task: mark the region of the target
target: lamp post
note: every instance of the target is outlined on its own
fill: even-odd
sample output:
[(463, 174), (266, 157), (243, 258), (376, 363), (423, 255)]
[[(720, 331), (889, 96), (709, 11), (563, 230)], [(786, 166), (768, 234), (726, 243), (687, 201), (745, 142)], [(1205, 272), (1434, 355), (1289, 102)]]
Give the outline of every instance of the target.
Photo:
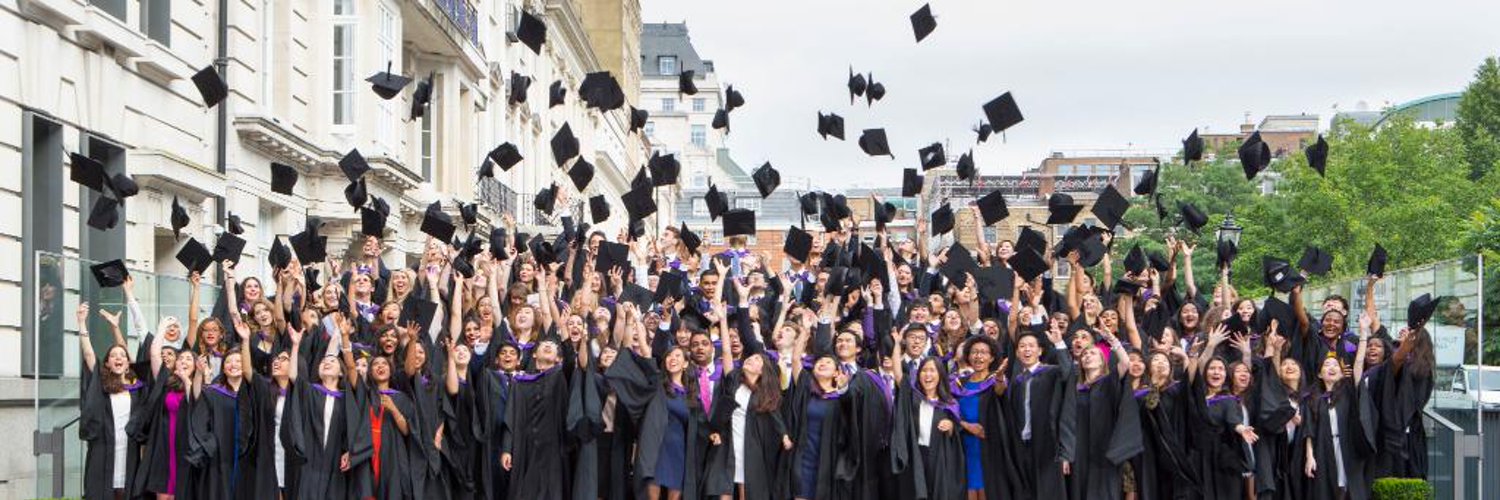
[[(1223, 248), (1225, 243), (1231, 244), (1237, 255), (1241, 234), (1244, 228), (1236, 223), (1234, 216), (1231, 211), (1226, 217), (1221, 224), (1216, 230), (1217, 248)], [(1225, 262), (1225, 270), (1228, 275), (1232, 276), (1232, 262)]]

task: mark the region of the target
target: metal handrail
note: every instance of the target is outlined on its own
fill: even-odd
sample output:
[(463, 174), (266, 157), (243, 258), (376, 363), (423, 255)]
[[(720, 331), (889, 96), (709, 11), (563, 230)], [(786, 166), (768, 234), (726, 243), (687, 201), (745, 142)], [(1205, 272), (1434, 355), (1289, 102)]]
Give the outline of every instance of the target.
[(34, 431), (33, 453), (34, 457), (48, 454), (52, 455), (52, 497), (63, 498), (65, 489), (66, 447), (65, 429), (77, 423), (81, 419), (80, 415), (63, 424), (54, 426), (50, 432), (44, 432), (39, 429)]
[(1464, 462), (1471, 455), (1466, 445), (1466, 438), (1464, 429), (1455, 424), (1438, 413), (1433, 408), (1429, 407), (1423, 409), (1423, 415), (1432, 421), (1436, 426), (1440, 426), (1449, 431), (1452, 436), (1452, 470), (1453, 498), (1466, 498), (1464, 490), (1466, 482), (1464, 476), (1465, 471)]

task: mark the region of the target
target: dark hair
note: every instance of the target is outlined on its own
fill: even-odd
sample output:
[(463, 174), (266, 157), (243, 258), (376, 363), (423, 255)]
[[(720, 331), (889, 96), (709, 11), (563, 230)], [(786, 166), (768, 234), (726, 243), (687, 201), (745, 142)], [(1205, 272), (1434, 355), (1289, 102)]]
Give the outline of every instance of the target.
[(684, 363), (682, 377), (682, 384), (685, 391), (684, 400), (689, 409), (700, 409), (702, 404), (697, 395), (699, 389), (697, 378), (691, 371), (693, 367), (687, 352), (681, 346), (673, 346), (662, 356), (659, 363), (661, 371), (661, 384), (664, 391), (671, 392), (673, 383), (670, 375), (667, 371), (666, 364), (668, 358), (673, 351), (681, 351), (684, 358)]
[(924, 398), (928, 397), (921, 385), (920, 378), (921, 371), (929, 364), (934, 364), (938, 372), (937, 391), (939, 400), (944, 403), (952, 403), (954, 399), (947, 383), (949, 377), (947, 369), (944, 363), (938, 358), (934, 356), (925, 356), (918, 364), (916, 368), (910, 376), (913, 380), (913, 387), (917, 390), (920, 397)]
[(1406, 332), (1408, 337), (1404, 339), (1392, 358), (1392, 366), (1398, 375), (1410, 368), (1410, 374), (1418, 377), (1430, 377), (1435, 363), (1435, 357), (1431, 337), (1424, 327)]
[(992, 358), (987, 369), (992, 372), (998, 368), (1000, 361), (1000, 357), (998, 344), (995, 340), (983, 335), (979, 335), (970, 337), (960, 344), (964, 357), (963, 361), (967, 364), (972, 353), (972, 348), (974, 344), (979, 343), (986, 345)]
[[(751, 410), (760, 413), (772, 413), (778, 411), (781, 403), (780, 375), (778, 365), (774, 362), (765, 353), (758, 353), (751, 356), (761, 358), (764, 366), (762, 373), (757, 382), (751, 389)], [(743, 371), (741, 371), (741, 383), (745, 382)]]
[(1324, 298), (1322, 302), (1326, 302), (1332, 300), (1339, 302), (1342, 308), (1342, 310), (1346, 312), (1346, 316), (1350, 308), (1348, 300), (1342, 296), (1337, 294), (1333, 294)]

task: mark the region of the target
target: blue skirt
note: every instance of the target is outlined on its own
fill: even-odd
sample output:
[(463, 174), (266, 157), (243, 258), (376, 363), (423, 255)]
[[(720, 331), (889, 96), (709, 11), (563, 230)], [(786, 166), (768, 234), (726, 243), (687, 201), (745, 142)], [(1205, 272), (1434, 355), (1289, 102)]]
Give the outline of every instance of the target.
[(655, 473), (656, 484), (663, 488), (682, 491), (686, 466), (686, 430), (689, 412), (685, 400), (680, 397), (671, 397), (666, 400), (669, 418), (659, 452)]

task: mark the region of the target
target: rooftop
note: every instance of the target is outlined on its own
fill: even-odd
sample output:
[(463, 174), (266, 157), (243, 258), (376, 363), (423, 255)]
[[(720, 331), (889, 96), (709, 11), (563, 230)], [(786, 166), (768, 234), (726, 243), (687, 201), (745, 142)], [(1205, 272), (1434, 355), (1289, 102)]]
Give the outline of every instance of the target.
[(678, 70), (694, 70), (698, 76), (714, 72), (712, 61), (702, 59), (692, 44), (686, 23), (644, 23), (642, 27), (641, 42), (642, 76), (647, 78), (658, 77), (677, 77), (675, 73), (661, 75), (658, 61), (661, 56), (675, 56), (678, 61)]

